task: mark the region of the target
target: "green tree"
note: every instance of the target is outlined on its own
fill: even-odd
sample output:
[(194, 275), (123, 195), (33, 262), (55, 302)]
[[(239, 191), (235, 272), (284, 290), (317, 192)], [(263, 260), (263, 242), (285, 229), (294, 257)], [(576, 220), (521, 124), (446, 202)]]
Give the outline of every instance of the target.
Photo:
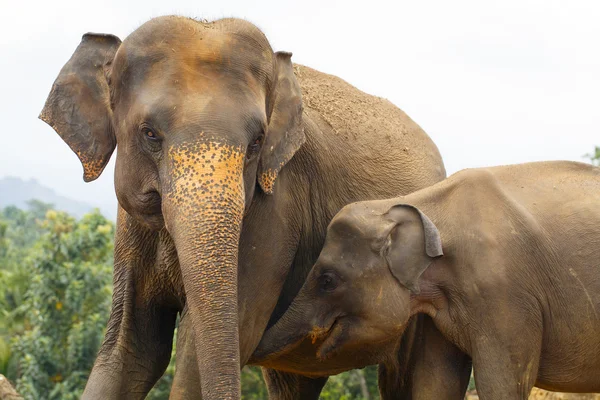
[(371, 366), (366, 368), (353, 370), (334, 376), (330, 377), (321, 394), (320, 399), (325, 400), (372, 400), (379, 399), (377, 380), (377, 366)]
[(50, 209), (52, 205), (33, 200), (29, 205), (33, 211), (25, 211), (12, 206), (0, 210), (0, 373), (13, 378), (16, 374), (16, 364), (10, 348), (10, 338), (22, 333), (24, 329), (24, 318), (16, 312), (23, 303), (25, 298), (25, 294), (31, 281), (30, 277), (31, 271), (27, 267), (32, 248), (43, 232), (39, 225), (40, 219), (44, 219), (46, 211)]
[(247, 400), (258, 400), (267, 399), (268, 397), (267, 389), (262, 376), (262, 372), (259, 367), (251, 366), (246, 366), (242, 371), (241, 377), (242, 387), (242, 399)]
[(598, 146), (596, 146), (594, 150), (594, 152), (586, 154), (584, 157), (589, 159), (593, 165), (600, 166), (600, 147)]
[(17, 390), (27, 399), (76, 399), (80, 397), (103, 336), (103, 330), (107, 320), (110, 307), (113, 225), (97, 212), (84, 216), (79, 223), (65, 213), (50, 210), (41, 224), (44, 233), (33, 248), (34, 252), (28, 265), (31, 280), (24, 303), (14, 312), (25, 316), (25, 332), (13, 341), (13, 350), (16, 356), (19, 370), (16, 382)]

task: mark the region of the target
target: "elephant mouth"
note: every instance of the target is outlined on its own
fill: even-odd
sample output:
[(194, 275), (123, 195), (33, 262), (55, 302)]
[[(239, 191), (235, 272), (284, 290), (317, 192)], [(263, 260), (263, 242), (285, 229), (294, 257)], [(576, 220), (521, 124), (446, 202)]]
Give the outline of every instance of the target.
[(319, 360), (324, 361), (332, 357), (344, 342), (344, 334), (345, 330), (344, 327), (345, 317), (341, 316), (335, 318), (332, 324), (327, 328), (321, 328), (321, 334), (316, 339), (311, 335), (312, 344), (315, 344), (317, 340), (321, 342), (320, 346), (318, 347), (316, 355)]
[[(265, 365), (265, 363), (269, 363), (281, 357), (285, 357), (291, 353), (300, 346), (311, 344), (312, 348), (317, 347), (316, 354), (318, 358), (323, 358), (319, 355), (325, 355), (330, 353), (337, 344), (341, 331), (341, 324), (342, 316), (337, 316), (330, 324), (324, 325), (315, 325), (307, 332), (297, 331), (286, 339), (276, 338), (277, 343), (274, 348), (269, 345), (275, 340), (273, 336), (269, 337), (270, 331), (265, 335), (270, 338), (265, 342), (265, 336), (263, 339), (248, 361), (253, 364)], [(335, 346), (330, 346), (331, 342)], [(272, 327), (270, 330), (277, 329)]]
[(328, 327), (320, 327), (316, 326), (309, 332), (308, 336), (310, 339), (312, 344), (314, 344), (318, 341), (322, 341), (326, 340), (329, 335), (330, 335), (331, 331), (336, 324), (337, 323), (337, 319), (335, 319), (333, 323)]

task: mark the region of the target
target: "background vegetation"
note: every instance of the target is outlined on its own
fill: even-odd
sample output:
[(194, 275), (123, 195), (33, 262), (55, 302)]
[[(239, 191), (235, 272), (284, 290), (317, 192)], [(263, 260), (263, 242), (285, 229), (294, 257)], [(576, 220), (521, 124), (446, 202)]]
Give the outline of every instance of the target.
[[(51, 205), (31, 200), (26, 211), (10, 205), (0, 210), (0, 373), (8, 377), (25, 399), (76, 399), (80, 397), (102, 339), (110, 308), (112, 285), (112, 259), (114, 224), (96, 211), (77, 219), (64, 212), (53, 210)], [(330, 378), (320, 397), (324, 400), (366, 400), (378, 398), (376, 367), (371, 367), (361, 370), (355, 370)], [(242, 372), (243, 398), (250, 400), (267, 399), (267, 394), (260, 368), (247, 367)], [(163, 376), (147, 398), (154, 400), (167, 399), (174, 372), (175, 347), (171, 363)], [(586, 155), (593, 164), (600, 165), (600, 147), (596, 147), (593, 153)]]
[(600, 166), (600, 147), (598, 146), (596, 146), (594, 150), (594, 152), (588, 154), (584, 157), (588, 158), (593, 165)]

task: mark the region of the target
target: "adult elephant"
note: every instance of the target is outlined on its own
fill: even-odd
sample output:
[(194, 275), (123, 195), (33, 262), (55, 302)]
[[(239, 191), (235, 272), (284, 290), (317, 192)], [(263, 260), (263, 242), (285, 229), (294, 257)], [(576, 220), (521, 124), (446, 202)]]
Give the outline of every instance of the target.
[[(385, 100), (364, 94), (336, 77), (291, 64), (291, 53), (273, 52), (264, 34), (252, 24), (239, 19), (224, 19), (208, 23), (172, 16), (153, 19), (134, 31), (123, 43), (113, 35), (87, 33), (57, 78), (40, 117), (52, 127), (82, 160), (85, 181), (97, 179), (118, 144), (115, 179), (119, 209), (115, 247), (114, 296), (108, 330), (84, 393), (84, 398), (143, 398), (166, 368), (169, 359), (176, 314), (185, 308), (182, 326), (181, 353), (173, 398), (198, 397), (200, 374), (204, 399), (240, 399), (240, 366), (247, 362), (269, 323), (278, 320), (297, 293), (321, 249), (328, 222), (343, 205), (360, 200), (397, 196), (428, 186), (446, 177), (439, 151), (427, 135), (401, 111)], [(271, 371), (266, 375), (272, 397), (317, 397), (325, 379), (314, 380)], [(181, 366), (194, 358), (198, 369), (186, 371)]]

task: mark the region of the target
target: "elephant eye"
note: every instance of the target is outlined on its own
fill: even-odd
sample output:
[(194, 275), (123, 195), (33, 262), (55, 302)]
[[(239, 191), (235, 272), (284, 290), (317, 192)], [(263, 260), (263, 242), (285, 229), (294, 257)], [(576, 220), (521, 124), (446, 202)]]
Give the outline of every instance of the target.
[(246, 154), (247, 159), (250, 159), (254, 157), (260, 150), (263, 141), (264, 135), (261, 135), (255, 139), (248, 147)]
[(319, 277), (319, 284), (320, 288), (322, 291), (329, 292), (335, 290), (338, 284), (336, 277), (331, 273), (325, 273)]
[(145, 126), (141, 128), (142, 135), (143, 134), (147, 139), (155, 141), (160, 139), (159, 138), (157, 135), (150, 127)]

